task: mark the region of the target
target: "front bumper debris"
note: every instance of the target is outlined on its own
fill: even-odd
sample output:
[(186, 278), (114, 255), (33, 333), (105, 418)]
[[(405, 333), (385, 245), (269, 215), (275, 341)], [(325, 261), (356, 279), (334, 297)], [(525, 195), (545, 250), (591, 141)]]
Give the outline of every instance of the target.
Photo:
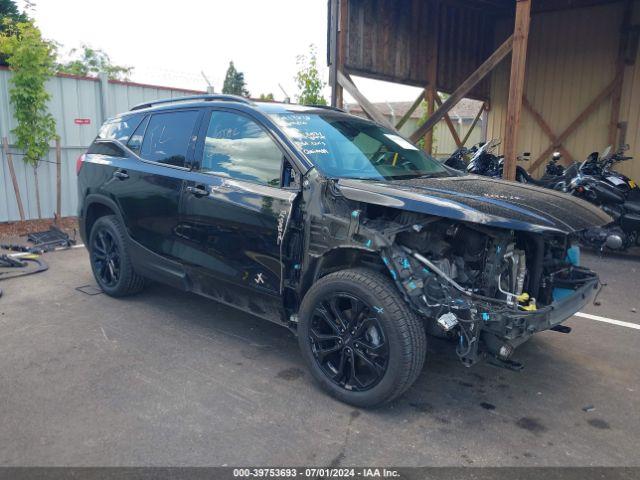
[[(446, 313), (453, 313), (458, 322), (456, 331), (459, 335), (456, 351), (463, 364), (470, 366), (487, 356), (506, 364), (516, 348), (538, 332), (551, 329), (558, 326), (586, 305), (594, 295), (599, 284), (598, 275), (588, 269), (570, 265), (550, 281), (549, 287), (553, 292), (553, 302), (532, 311), (503, 299), (486, 297), (465, 289), (441, 271), (431, 261), (416, 253), (406, 249), (398, 254), (391, 253), (383, 258), (398, 286), (403, 292), (406, 298), (427, 321), (433, 321)], [(442, 298), (438, 299), (426, 295), (430, 283), (436, 282), (443, 292)], [(449, 335), (455, 335), (452, 330)]]

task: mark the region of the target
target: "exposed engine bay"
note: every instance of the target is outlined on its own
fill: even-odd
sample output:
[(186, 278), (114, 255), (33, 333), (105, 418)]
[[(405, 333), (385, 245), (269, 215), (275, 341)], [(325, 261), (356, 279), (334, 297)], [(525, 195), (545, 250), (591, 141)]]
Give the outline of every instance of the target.
[[(438, 328), (451, 337), (458, 337), (457, 353), (465, 364), (473, 364), (479, 359), (479, 349), (487, 351), (503, 361), (507, 361), (516, 346), (540, 329), (538, 325), (526, 321), (527, 316), (535, 317), (536, 312), (543, 311), (557, 300), (568, 296), (590, 276), (590, 272), (577, 266), (568, 251), (574, 249), (566, 236), (544, 237), (540, 234), (500, 230), (445, 220), (439, 220), (422, 227), (414, 227), (397, 235), (391, 256), (392, 267), (400, 282), (412, 301), (425, 316), (435, 320)], [(434, 331), (436, 326), (431, 324), (430, 331)]]
[(469, 367), (485, 357), (507, 368), (518, 369), (522, 366), (511, 359), (514, 349), (536, 332), (551, 329), (567, 334), (570, 328), (559, 324), (584, 305), (598, 283), (598, 275), (578, 265), (579, 250), (573, 244), (573, 235), (554, 232), (535, 232), (501, 228), (358, 202), (346, 201), (337, 196), (335, 202), (325, 200), (323, 215), (311, 215), (308, 250), (303, 263), (310, 267), (294, 273), (297, 282), (311, 282), (328, 272), (349, 266), (364, 266), (378, 269), (391, 277), (409, 304), (424, 319), (427, 332), (455, 340), (457, 356)]

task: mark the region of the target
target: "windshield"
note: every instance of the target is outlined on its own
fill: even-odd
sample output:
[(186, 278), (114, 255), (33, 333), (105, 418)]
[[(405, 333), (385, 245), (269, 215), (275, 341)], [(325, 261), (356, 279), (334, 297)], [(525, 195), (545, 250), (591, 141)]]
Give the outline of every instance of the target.
[(428, 176), (449, 176), (449, 172), (445, 167), (393, 131), (379, 126), (371, 122), (328, 111), (320, 113), (312, 113), (304, 112), (271, 114), (272, 118), (323, 174), (336, 178), (354, 178), (372, 180), (380, 180), (405, 179)]

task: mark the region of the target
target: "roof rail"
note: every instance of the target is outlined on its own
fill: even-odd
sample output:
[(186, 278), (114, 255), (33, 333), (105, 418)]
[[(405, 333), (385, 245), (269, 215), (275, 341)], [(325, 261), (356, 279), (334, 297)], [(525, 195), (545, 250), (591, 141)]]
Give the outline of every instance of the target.
[(136, 105), (129, 110), (133, 111), (151, 107), (156, 105), (172, 103), (178, 102), (199, 100), (206, 101), (224, 101), (237, 102), (247, 104), (253, 104), (250, 100), (240, 96), (223, 94), (204, 94), (198, 95), (177, 97), (146, 102)]
[(315, 104), (311, 104), (309, 105), (305, 105), (305, 106), (314, 108), (318, 108), (330, 110), (337, 111), (344, 113), (348, 113), (346, 111), (338, 107), (331, 106), (327, 105)]

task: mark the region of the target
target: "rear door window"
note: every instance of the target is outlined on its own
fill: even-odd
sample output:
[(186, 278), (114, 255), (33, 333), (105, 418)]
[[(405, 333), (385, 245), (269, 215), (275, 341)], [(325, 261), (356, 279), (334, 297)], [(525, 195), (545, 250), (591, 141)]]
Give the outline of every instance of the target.
[(191, 141), (199, 114), (199, 110), (188, 110), (175, 112), (161, 113), (152, 115), (144, 133), (144, 138), (141, 146), (140, 155), (143, 159), (169, 165), (183, 167), (185, 166), (188, 148)]

